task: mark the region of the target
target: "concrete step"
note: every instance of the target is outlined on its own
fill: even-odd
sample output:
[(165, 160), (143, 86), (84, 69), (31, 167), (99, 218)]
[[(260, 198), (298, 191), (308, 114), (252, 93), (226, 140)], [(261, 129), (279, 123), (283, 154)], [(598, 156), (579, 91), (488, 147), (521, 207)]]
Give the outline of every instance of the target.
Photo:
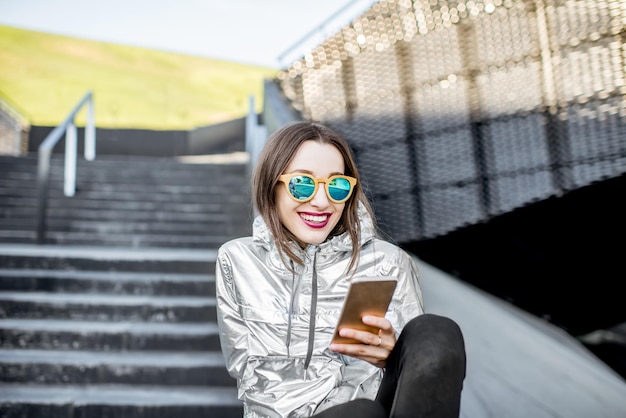
[(220, 351), (218, 328), (216, 323), (185, 323), (129, 322), (125, 321), (111, 322), (107, 320), (99, 321), (43, 319), (0, 319), (0, 348), (9, 349), (52, 349), (75, 350), (91, 350), (98, 348), (105, 350), (172, 350), (195, 351)]
[[(156, 211), (188, 213), (224, 214), (237, 209), (248, 210), (247, 205), (241, 206), (239, 202), (228, 204), (223, 201), (200, 201), (196, 202), (135, 200), (129, 201), (110, 199), (106, 200), (90, 199), (84, 199), (78, 198), (70, 198), (50, 199), (48, 203), (48, 214), (52, 216), (56, 214), (65, 215), (75, 210), (79, 209), (89, 212), (102, 209), (105, 203), (107, 210), (118, 211), (125, 211), (128, 215), (134, 211)], [(34, 215), (38, 204), (36, 197), (17, 197), (5, 196), (0, 207), (0, 214), (5, 213), (15, 215), (25, 214), (29, 216)]]
[(219, 351), (215, 352), (117, 351), (102, 352), (98, 351), (56, 350), (0, 349), (0, 383), (74, 384), (122, 384), (145, 385), (154, 384), (176, 386), (223, 386), (232, 384), (233, 380), (227, 373), (223, 357)]
[(178, 248), (174, 247), (164, 248), (149, 248), (78, 246), (30, 245), (0, 244), (0, 266), (4, 269), (17, 269), (87, 271), (120, 272), (168, 273), (203, 274), (213, 275), (215, 271), (215, 261), (217, 253), (215, 248), (200, 249)]
[(236, 387), (175, 387), (152, 385), (77, 385), (5, 384), (0, 386), (0, 415), (4, 417), (52, 418), (102, 417), (133, 418), (159, 418), (174, 417), (197, 418), (215, 417), (224, 418), (241, 418), (243, 411), (241, 403), (236, 396)]
[[(159, 166), (159, 171), (153, 172), (155, 176), (166, 171), (174, 173), (208, 173), (228, 175), (240, 173), (243, 167), (245, 167), (246, 161), (219, 162), (205, 161), (193, 161), (183, 158), (165, 157), (161, 158), (124, 155), (106, 155), (97, 155), (94, 161), (86, 161), (82, 156), (77, 159), (77, 166), (79, 170), (96, 174), (109, 173), (119, 173), (126, 174), (135, 170), (145, 171)], [(35, 152), (24, 156), (14, 156), (0, 155), (0, 177), (5, 173), (23, 173), (27, 176), (37, 173), (38, 157)], [(62, 155), (52, 155), (50, 162), (50, 172), (52, 176), (62, 175), (64, 168), (64, 160)]]
[[(208, 249), (213, 248), (230, 239), (235, 238), (231, 235), (217, 236), (196, 236), (160, 234), (129, 234), (103, 235), (86, 232), (67, 232), (51, 231), (46, 233), (45, 244), (64, 246), (80, 246), (91, 247), (99, 245), (120, 248), (138, 248), (157, 249), (165, 247), (176, 247), (192, 249)], [(29, 244), (36, 242), (37, 237), (35, 231), (26, 231), (22, 230), (10, 231), (0, 230), (0, 243)]]
[(15, 269), (1, 268), (0, 273), (0, 291), (46, 292), (59, 292), (67, 294), (85, 293), (106, 294), (151, 295), (167, 295), (171, 296), (194, 295), (215, 296), (215, 275), (203, 274), (188, 274), (149, 272), (85, 271), (69, 270), (31, 269)]
[[(140, 185), (136, 187), (123, 187), (118, 185), (91, 189), (82, 187), (77, 181), (75, 195), (67, 198), (63, 193), (63, 183), (52, 184), (49, 188), (49, 200), (60, 199), (64, 201), (89, 199), (106, 201), (110, 200), (124, 202), (178, 202), (183, 204), (188, 203), (201, 203), (220, 202), (234, 204), (247, 203), (247, 184), (238, 184), (234, 187), (188, 186), (163, 185), (152, 188)], [(0, 186), (0, 195), (15, 198), (33, 199), (37, 197), (38, 190), (34, 187), (22, 187), (19, 183), (6, 186)]]
[[(174, 195), (182, 199), (190, 199), (195, 196), (204, 197), (211, 194), (222, 195), (243, 195), (248, 194), (249, 186), (243, 174), (231, 179), (225, 179), (221, 176), (211, 176), (207, 175), (200, 179), (195, 179), (191, 177), (181, 178), (177, 182), (159, 181), (152, 182), (140, 173), (134, 173), (134, 183), (127, 183), (120, 179), (83, 179), (78, 177), (75, 184), (76, 190), (76, 196), (82, 195), (91, 198), (96, 198), (100, 196), (119, 196), (124, 197), (134, 193), (143, 194), (143, 199), (149, 200), (151, 194), (157, 195), (161, 194)], [(37, 180), (12, 180), (0, 177), (0, 193), (11, 196), (24, 197), (36, 197), (38, 192)], [(64, 181), (60, 179), (51, 179), (49, 183), (49, 190), (50, 198), (57, 198), (63, 196)], [(220, 178), (218, 182), (212, 181), (211, 177)]]
[[(51, 199), (48, 203), (47, 219), (54, 219), (60, 217), (74, 216), (79, 219), (137, 219), (176, 220), (180, 222), (195, 222), (205, 220), (209, 221), (221, 218), (223, 220), (225, 214), (239, 213), (246, 214), (250, 212), (248, 204), (242, 205), (240, 201), (229, 203), (225, 200), (185, 202), (178, 200), (167, 200), (163, 201), (149, 200), (137, 200), (127, 201), (111, 199), (104, 200), (90, 199)], [(6, 197), (0, 209), (0, 218), (25, 219), (36, 219), (38, 201), (33, 198), (27, 198)], [(181, 216), (182, 212), (186, 216)]]
[(216, 321), (216, 309), (215, 298), (209, 297), (108, 294), (75, 293), (0, 291), (0, 318), (25, 319), (57, 319), (124, 322), (197, 322)]
[[(228, 240), (240, 236), (246, 236), (250, 223), (236, 222), (231, 219), (237, 212), (231, 213), (230, 217), (222, 214), (186, 214), (181, 218), (179, 213), (147, 212), (134, 212), (125, 217), (125, 212), (101, 212), (81, 212), (66, 216), (48, 216), (46, 223), (46, 242), (65, 245), (99, 245), (133, 247), (171, 247), (206, 248), (215, 247)], [(25, 217), (0, 218), (0, 242), (36, 243), (37, 224), (34, 215)], [(246, 215), (242, 213), (241, 218), (246, 219)], [(108, 216), (115, 217), (110, 220)]]
[[(154, 213), (144, 215), (142, 219), (131, 219), (125, 218), (123, 213), (101, 212), (104, 216), (98, 219), (98, 213), (82, 213), (77, 215), (85, 215), (89, 217), (81, 219), (62, 217), (49, 217), (46, 223), (49, 232), (92, 232), (101, 234), (126, 233), (141, 233), (168, 234), (180, 236), (213, 233), (226, 236), (234, 228), (226, 215), (215, 215), (201, 216), (205, 219), (193, 219), (177, 220), (177, 214)], [(26, 219), (0, 219), (0, 229), (7, 230), (36, 229), (36, 223), (33, 216)], [(135, 213), (131, 216), (136, 217), (141, 214)], [(170, 219), (159, 219), (167, 217)], [(194, 218), (202, 218), (198, 216)]]

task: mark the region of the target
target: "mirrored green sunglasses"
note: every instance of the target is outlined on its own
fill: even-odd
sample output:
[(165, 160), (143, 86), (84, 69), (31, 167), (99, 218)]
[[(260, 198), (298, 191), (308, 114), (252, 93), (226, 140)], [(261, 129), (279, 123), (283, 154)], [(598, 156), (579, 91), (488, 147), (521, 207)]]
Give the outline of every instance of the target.
[(308, 174), (296, 173), (284, 174), (279, 177), (279, 181), (283, 182), (290, 197), (297, 202), (302, 203), (312, 200), (318, 189), (319, 183), (324, 183), (327, 196), (333, 203), (342, 203), (348, 200), (352, 193), (353, 189), (357, 182), (357, 179), (349, 176), (341, 175), (335, 175), (328, 178), (316, 178)]

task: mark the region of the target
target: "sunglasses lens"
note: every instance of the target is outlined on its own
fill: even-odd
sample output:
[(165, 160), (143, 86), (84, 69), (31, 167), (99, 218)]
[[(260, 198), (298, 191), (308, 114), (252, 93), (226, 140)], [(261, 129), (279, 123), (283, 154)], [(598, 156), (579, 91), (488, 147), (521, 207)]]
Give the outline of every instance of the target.
[(289, 190), (294, 199), (299, 200), (305, 200), (312, 196), (314, 192), (315, 188), (315, 184), (314, 179), (308, 176), (300, 175), (292, 178), (289, 182)]
[(328, 187), (328, 192), (331, 198), (337, 201), (342, 201), (348, 198), (350, 194), (351, 188), (351, 184), (347, 179), (339, 177), (335, 177), (329, 182)]

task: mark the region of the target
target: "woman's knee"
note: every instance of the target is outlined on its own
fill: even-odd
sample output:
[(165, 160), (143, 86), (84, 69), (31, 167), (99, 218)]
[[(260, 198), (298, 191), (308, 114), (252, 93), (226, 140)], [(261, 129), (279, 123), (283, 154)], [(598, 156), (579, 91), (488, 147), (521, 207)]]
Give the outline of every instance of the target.
[(465, 373), (465, 364), (466, 360), (464, 338), (460, 326), (452, 319), (444, 316), (426, 313), (418, 316), (409, 321), (406, 325), (401, 334), (399, 342), (404, 339), (403, 344), (411, 347), (410, 351), (414, 353), (422, 352), (426, 354), (430, 357), (434, 356), (444, 359), (448, 362), (455, 362), (457, 366), (463, 370), (463, 376)]
[(402, 332), (416, 338), (422, 339), (426, 336), (437, 340), (447, 341), (455, 345), (459, 344), (464, 345), (463, 335), (460, 327), (455, 321), (448, 317), (429, 313), (425, 313), (414, 318), (407, 323)]

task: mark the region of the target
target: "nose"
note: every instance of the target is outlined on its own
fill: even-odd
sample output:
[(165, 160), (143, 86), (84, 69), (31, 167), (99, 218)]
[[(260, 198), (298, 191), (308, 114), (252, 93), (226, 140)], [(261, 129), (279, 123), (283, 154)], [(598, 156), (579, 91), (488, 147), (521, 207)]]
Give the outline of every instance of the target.
[(313, 198), (310, 202), (313, 206), (322, 208), (327, 207), (330, 203), (325, 189), (326, 185), (325, 183), (319, 183), (318, 188)]

